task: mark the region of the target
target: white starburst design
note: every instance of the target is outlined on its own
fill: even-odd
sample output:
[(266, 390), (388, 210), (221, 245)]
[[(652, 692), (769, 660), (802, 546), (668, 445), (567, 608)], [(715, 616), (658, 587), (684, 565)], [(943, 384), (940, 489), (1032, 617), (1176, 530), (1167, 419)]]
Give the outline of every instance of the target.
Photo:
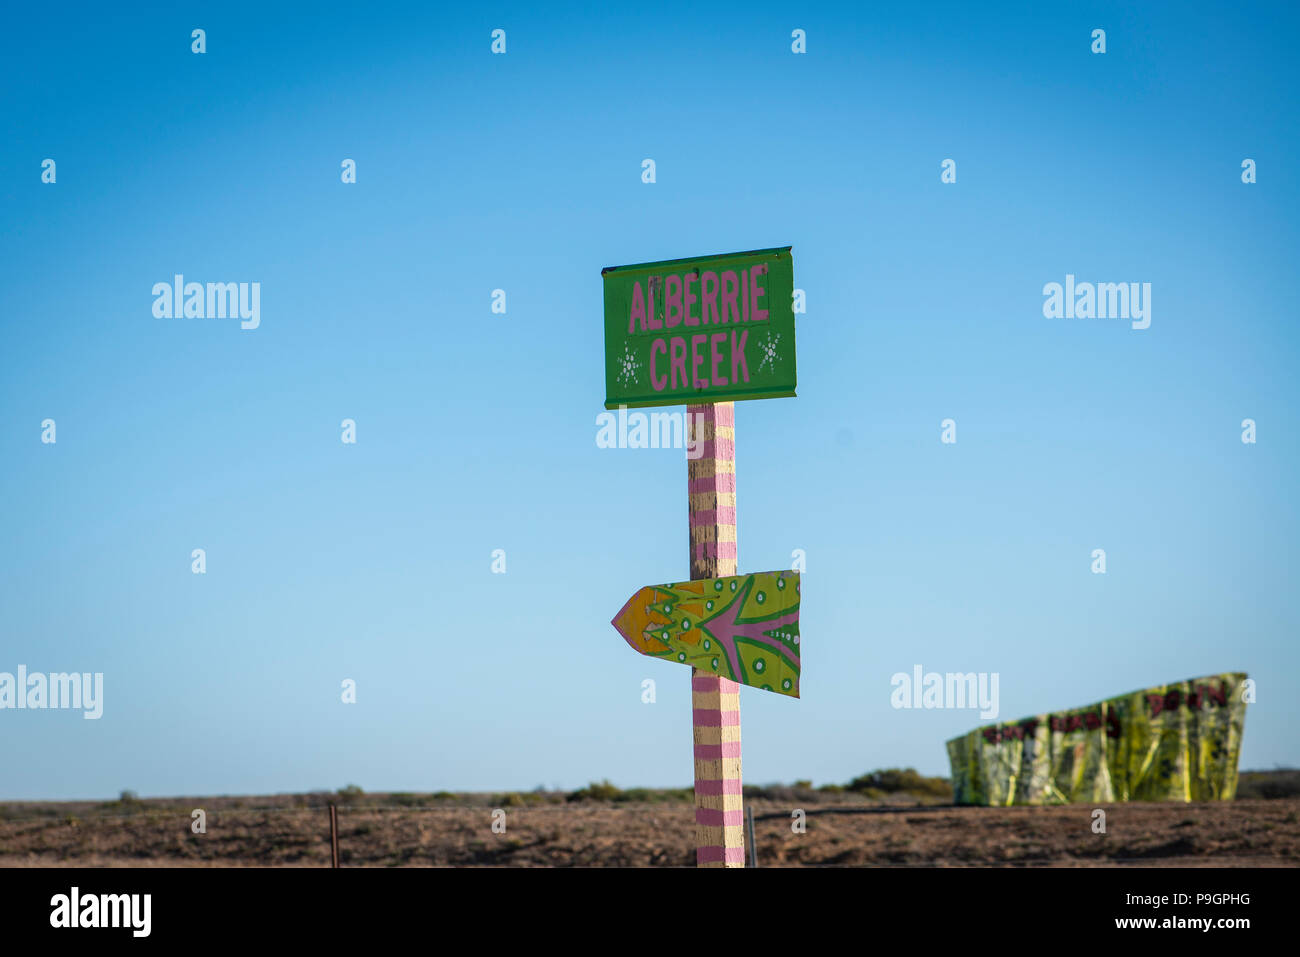
[(642, 363), (633, 354), (625, 342), (624, 349), (624, 355), (619, 362), (619, 370), (616, 376), (621, 385), (625, 387), (629, 384), (638, 380)]
[(771, 364), (774, 371), (776, 361), (780, 358), (777, 353), (777, 347), (781, 338), (779, 333), (773, 335), (770, 331), (765, 339), (760, 345), (762, 356), (758, 367), (760, 371), (765, 364)]

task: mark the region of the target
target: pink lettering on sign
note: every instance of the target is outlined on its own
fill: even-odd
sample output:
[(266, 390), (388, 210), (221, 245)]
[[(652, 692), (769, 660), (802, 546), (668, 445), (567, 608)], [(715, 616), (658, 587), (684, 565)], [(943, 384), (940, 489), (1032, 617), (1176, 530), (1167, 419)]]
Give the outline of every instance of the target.
[(768, 267), (766, 263), (761, 263), (754, 266), (749, 270), (751, 293), (753, 304), (751, 321), (765, 321), (768, 317), (768, 309), (758, 309), (758, 297), (766, 295), (765, 288), (758, 285), (758, 278), (768, 272)]
[[(707, 270), (702, 273), (701, 280), (701, 322), (705, 324), (712, 323), (718, 325), (721, 321), (718, 310), (717, 299), (719, 287), (717, 274), (713, 271)], [(710, 321), (710, 311), (713, 317)]]
[(670, 390), (679, 389), (678, 376), (680, 372), (680, 387), (686, 387), (688, 383), (686, 372), (686, 355), (687, 349), (685, 339), (679, 336), (673, 336), (670, 342)]
[(748, 331), (743, 329), (739, 335), (739, 341), (737, 341), (737, 332), (731, 331), (732, 363), (732, 382), (737, 384), (741, 381), (737, 370), (743, 371), (743, 382), (749, 383), (747, 364), (745, 357), (745, 348)]
[(690, 272), (685, 275), (684, 282), (684, 322), (686, 326), (699, 326), (699, 319), (691, 314), (690, 309), (691, 305), (697, 301), (697, 297), (691, 290), (691, 286), (698, 278), (698, 274), (694, 272)]
[(739, 282), (735, 270), (725, 270), (721, 275), (721, 322), (725, 323), (741, 321), (740, 311), (738, 306)]
[(665, 282), (665, 323), (668, 328), (673, 328), (682, 323), (682, 285), (681, 276), (674, 274), (669, 274)]
[(727, 332), (718, 332), (710, 335), (711, 374), (713, 386), (724, 386), (729, 383), (720, 373), (718, 367), (723, 358), (718, 348), (720, 342), (725, 343), (727, 339)]
[(647, 287), (648, 294), (647, 311), (647, 327), (652, 330), (659, 330), (663, 328), (663, 322), (657, 317), (655, 307), (655, 291), (660, 287), (662, 280), (660, 276), (653, 276), (648, 278)]
[[(687, 337), (656, 338), (652, 343), (650, 357), (650, 378), (654, 392), (671, 391), (687, 388), (700, 389), (750, 382), (745, 352), (748, 330), (730, 332), (731, 362), (731, 380), (725, 378), (727, 332), (691, 335), (687, 343)], [(661, 355), (668, 360), (669, 371), (663, 374)]]
[(707, 388), (708, 382), (699, 378), (699, 368), (705, 361), (705, 354), (699, 347), (707, 342), (708, 336), (704, 334), (691, 336), (692, 363), (691, 364), (692, 382), (693, 388)]
[(629, 318), (628, 333), (632, 334), (634, 330), (634, 324), (639, 318), (641, 331), (646, 331), (646, 313), (644, 296), (641, 284), (638, 280), (634, 283)]
[(657, 392), (663, 391), (668, 383), (668, 376), (658, 376), (656, 373), (656, 352), (662, 351), (667, 358), (667, 347), (663, 339), (659, 338), (652, 344), (650, 360), (650, 377), (653, 389)]

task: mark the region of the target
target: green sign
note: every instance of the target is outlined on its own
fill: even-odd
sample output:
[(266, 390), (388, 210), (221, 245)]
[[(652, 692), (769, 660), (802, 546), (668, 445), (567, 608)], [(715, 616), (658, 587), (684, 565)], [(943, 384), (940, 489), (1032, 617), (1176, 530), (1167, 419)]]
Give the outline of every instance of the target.
[(633, 649), (642, 654), (691, 665), (704, 675), (719, 675), (745, 685), (798, 697), (801, 665), (799, 618), (801, 585), (799, 572), (776, 571), (642, 587), (625, 603), (611, 623)]
[(791, 246), (778, 248), (606, 268), (602, 272), (604, 288), (606, 408), (704, 403), (795, 395), (796, 375)]

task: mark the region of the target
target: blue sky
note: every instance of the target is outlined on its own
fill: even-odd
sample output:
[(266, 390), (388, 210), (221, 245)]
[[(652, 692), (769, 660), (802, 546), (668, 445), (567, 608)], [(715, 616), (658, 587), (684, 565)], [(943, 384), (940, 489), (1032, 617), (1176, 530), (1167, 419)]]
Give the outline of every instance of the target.
[[(943, 741), (984, 723), (975, 711), (891, 709), (891, 674), (912, 669), (998, 672), (1002, 719), (1079, 705), (1149, 685), (1236, 669), (1258, 679), (1240, 766), (1295, 764), (1300, 721), (1296, 389), (1296, 11), (1283, 5), (1101, 4), (718, 6), (660, 3), (640, 8), (172, 5), (89, 13), (16, 8), (0, 42), (0, 498), (0, 670), (104, 672), (104, 718), (67, 711), (0, 712), (0, 799), (275, 792), (360, 785), (368, 790), (517, 789), (588, 782), (684, 787), (692, 781), (689, 671), (632, 654), (607, 622), (637, 587), (687, 575), (686, 470), (681, 450), (598, 449), (594, 436), (603, 398), (602, 266), (790, 244), (808, 307), (798, 320), (799, 396), (736, 406), (740, 569), (788, 568), (794, 548), (806, 551), (803, 699), (742, 691), (745, 780), (843, 782), (876, 766), (948, 773)], [(262, 324), (153, 318), (151, 286), (178, 273), (197, 281), (260, 281)], [(1152, 283), (1152, 324), (1043, 318), (1043, 286), (1070, 273), (1083, 281)], [(191, 574), (191, 549), (206, 549), (207, 574)], [(942, 419), (957, 420), (957, 444), (940, 443)], [(207, 30), (207, 53), (191, 53), (191, 29)], [(1106, 549), (1107, 574), (1091, 574), (1092, 549)], [(505, 56), (488, 49), (496, 27), (508, 31)], [(807, 31), (807, 54), (790, 52), (792, 29)], [(342, 679), (357, 681), (357, 704), (340, 702)], [(340, 183), (342, 159), (357, 161), (357, 183)], [(1106, 54), (1090, 53), (1092, 29), (1106, 29)], [(1241, 183), (1242, 159), (1257, 161), (1258, 183)], [(339, 441), (343, 418), (357, 422), (356, 445)], [(39, 441), (44, 418), (57, 421), (57, 444)], [(42, 159), (56, 159), (57, 183), (41, 183)], [(507, 290), (507, 314), (490, 313), (495, 288)], [(642, 679), (657, 680), (657, 702), (642, 704)], [(957, 183), (939, 182), (945, 158), (957, 161)], [(1257, 420), (1257, 444), (1240, 441), (1246, 417)], [(490, 572), (496, 548), (507, 551), (507, 574)], [(642, 159), (655, 159), (657, 182), (641, 182)]]

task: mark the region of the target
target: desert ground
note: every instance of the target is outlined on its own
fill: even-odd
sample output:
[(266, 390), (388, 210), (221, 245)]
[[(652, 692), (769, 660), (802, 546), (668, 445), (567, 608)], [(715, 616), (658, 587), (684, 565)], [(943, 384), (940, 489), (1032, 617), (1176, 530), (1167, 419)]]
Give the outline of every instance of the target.
[[(0, 802), (0, 866), (331, 866), (328, 805), (337, 805), (341, 866), (693, 866), (693, 807), (689, 790), (629, 791), (594, 784), (583, 791), (492, 794), (368, 794), (351, 787), (338, 792), (247, 797), (139, 799), (125, 792), (116, 802)], [(753, 808), (758, 866), (1300, 866), (1300, 796), (1290, 793), (1203, 804), (1139, 803), (1105, 805), (1105, 833), (1094, 832), (1094, 806), (988, 808), (951, 806), (936, 794), (876, 793), (794, 787), (747, 788), (746, 806)], [(197, 808), (203, 811), (205, 833), (192, 831)], [(806, 830), (795, 831), (800, 810)]]

